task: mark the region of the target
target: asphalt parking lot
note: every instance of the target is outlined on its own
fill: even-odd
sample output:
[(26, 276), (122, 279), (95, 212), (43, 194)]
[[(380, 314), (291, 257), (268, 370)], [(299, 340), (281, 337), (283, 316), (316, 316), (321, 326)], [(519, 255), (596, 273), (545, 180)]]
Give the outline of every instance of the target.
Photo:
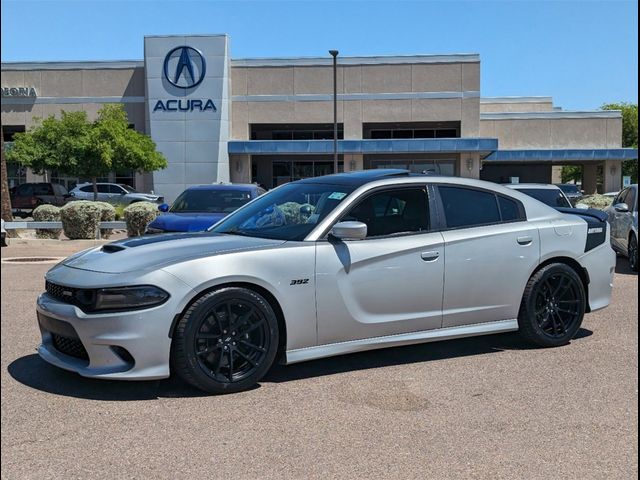
[[(568, 345), (557, 349), (533, 349), (522, 343), (516, 333), (382, 350), (275, 368), (254, 391), (224, 396), (206, 396), (176, 380), (131, 383), (88, 380), (45, 364), (34, 352), (39, 339), (33, 303), (43, 287), (43, 275), (51, 264), (1, 264), (2, 479), (53, 478), (235, 478), (239, 479), (292, 478), (532, 478), (621, 479), (638, 478), (638, 277), (627, 269), (625, 259), (619, 259), (612, 306), (587, 316), (578, 337)], [(18, 244), (2, 249), (2, 257), (35, 255), (66, 256), (76, 249), (62, 243), (44, 248)]]

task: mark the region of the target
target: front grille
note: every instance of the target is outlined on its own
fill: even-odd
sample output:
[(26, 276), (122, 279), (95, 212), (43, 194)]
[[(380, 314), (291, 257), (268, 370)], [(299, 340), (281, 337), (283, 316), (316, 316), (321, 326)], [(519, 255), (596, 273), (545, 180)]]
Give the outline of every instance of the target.
[(45, 281), (45, 289), (48, 294), (59, 301), (77, 306), (83, 309), (92, 309), (94, 299), (95, 291), (90, 289), (82, 289), (59, 285), (48, 281)]
[(72, 303), (77, 289), (70, 287), (59, 285), (46, 281), (45, 284), (46, 292), (51, 296), (57, 299), (66, 303)]
[(76, 338), (72, 338), (53, 333), (51, 335), (54, 348), (64, 354), (72, 357), (88, 361), (89, 357), (81, 341)]

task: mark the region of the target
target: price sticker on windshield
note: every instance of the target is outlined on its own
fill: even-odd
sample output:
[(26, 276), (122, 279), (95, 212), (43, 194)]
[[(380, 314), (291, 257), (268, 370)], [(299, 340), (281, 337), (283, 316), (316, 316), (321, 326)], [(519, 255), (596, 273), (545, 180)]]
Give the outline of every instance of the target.
[(341, 200), (348, 194), (341, 192), (334, 192), (330, 194), (328, 198), (331, 199), (337, 200)]

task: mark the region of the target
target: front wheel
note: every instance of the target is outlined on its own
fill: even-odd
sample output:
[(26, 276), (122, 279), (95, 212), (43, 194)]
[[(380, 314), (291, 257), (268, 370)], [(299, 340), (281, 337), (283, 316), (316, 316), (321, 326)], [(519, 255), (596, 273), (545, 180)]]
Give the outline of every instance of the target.
[(636, 236), (632, 234), (629, 241), (628, 250), (629, 265), (632, 271), (638, 271), (638, 242)]
[(178, 323), (173, 337), (171, 358), (173, 370), (187, 382), (198, 388), (211, 393), (229, 393), (245, 390), (256, 384), (270, 368), (275, 358), (278, 347), (278, 325), (277, 318), (271, 306), (261, 295), (249, 289), (233, 287), (228, 287), (204, 294), (191, 305)]
[(583, 284), (577, 273), (566, 264), (556, 263), (545, 266), (532, 276), (526, 286), (519, 313), (518, 322), (521, 335), (529, 341), (539, 346), (548, 347), (560, 346), (569, 342), (579, 330), (583, 320), (586, 304), (586, 296)]

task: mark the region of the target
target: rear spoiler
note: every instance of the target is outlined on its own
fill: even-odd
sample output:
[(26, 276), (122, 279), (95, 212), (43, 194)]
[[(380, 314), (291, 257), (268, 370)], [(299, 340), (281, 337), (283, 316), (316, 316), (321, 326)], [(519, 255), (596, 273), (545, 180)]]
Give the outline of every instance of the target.
[(607, 221), (608, 215), (602, 211), (597, 209), (592, 208), (584, 209), (573, 208), (557, 207), (556, 210), (568, 214), (572, 214), (584, 217), (589, 217), (594, 218), (602, 222)]

